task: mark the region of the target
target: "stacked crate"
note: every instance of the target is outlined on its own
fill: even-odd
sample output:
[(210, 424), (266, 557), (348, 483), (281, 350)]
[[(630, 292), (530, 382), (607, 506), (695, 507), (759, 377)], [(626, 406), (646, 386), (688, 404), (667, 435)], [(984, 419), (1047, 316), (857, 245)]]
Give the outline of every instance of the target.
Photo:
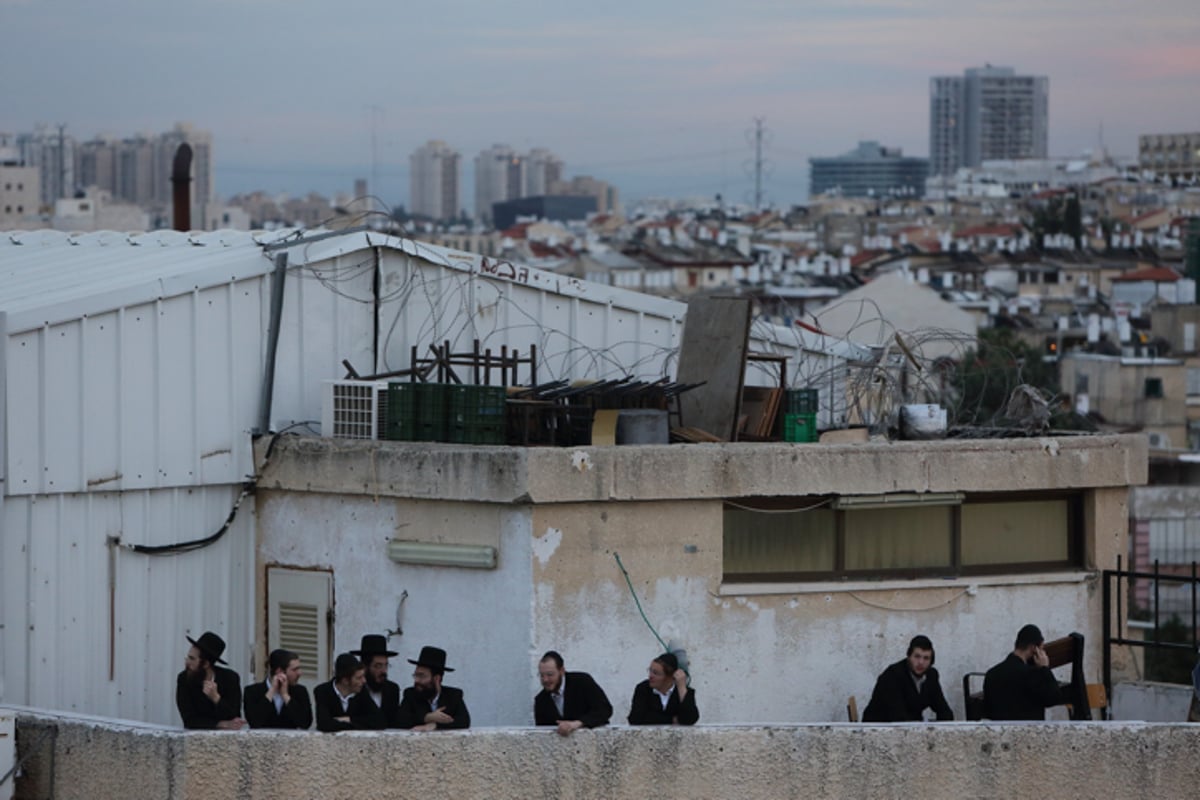
[(503, 387), (411, 382), (389, 383), (386, 439), (407, 441), (434, 441), (471, 444), (505, 444), (507, 437), (506, 391)]
[(447, 442), (466, 444), (505, 444), (507, 436), (506, 388), (497, 386), (447, 385)]
[(785, 392), (783, 437), (786, 442), (816, 442), (818, 438), (816, 420), (818, 408), (818, 389), (792, 389)]

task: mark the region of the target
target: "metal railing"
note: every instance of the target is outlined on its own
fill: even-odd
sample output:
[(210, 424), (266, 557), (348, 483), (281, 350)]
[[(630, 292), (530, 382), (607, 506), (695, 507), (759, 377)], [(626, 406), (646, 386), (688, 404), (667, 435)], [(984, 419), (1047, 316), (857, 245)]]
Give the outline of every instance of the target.
[[(1200, 575), (1195, 560), (1188, 565), (1173, 565), (1178, 571), (1164, 571), (1158, 560), (1153, 561), (1153, 571), (1122, 570), (1122, 558), (1118, 556), (1116, 569), (1103, 571), (1102, 613), (1104, 638), (1103, 657), (1103, 677), (1106, 693), (1112, 698), (1112, 646), (1119, 645), (1143, 648), (1152, 651), (1169, 651), (1186, 652), (1194, 656), (1200, 643), (1198, 633), (1200, 618)], [(1138, 640), (1126, 636), (1128, 623), (1140, 617), (1129, 612), (1141, 610), (1132, 602), (1135, 592), (1135, 581), (1149, 581), (1148, 601), (1147, 636)], [(1184, 623), (1191, 622), (1185, 627), (1191, 642), (1167, 641), (1162, 640), (1162, 615), (1176, 616)], [(1183, 606), (1189, 605), (1186, 595), (1190, 594), (1190, 618), (1185, 618), (1177, 602), (1172, 602), (1170, 610), (1164, 610), (1162, 602), (1163, 585), (1176, 589), (1182, 589), (1185, 596)], [(1179, 591), (1173, 591), (1172, 599), (1178, 601)]]

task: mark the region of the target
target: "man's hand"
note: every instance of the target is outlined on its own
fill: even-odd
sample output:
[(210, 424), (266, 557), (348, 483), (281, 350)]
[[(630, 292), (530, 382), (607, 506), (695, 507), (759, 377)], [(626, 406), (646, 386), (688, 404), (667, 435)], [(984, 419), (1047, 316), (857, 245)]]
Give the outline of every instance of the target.
[(575, 731), (583, 727), (583, 722), (576, 720), (562, 720), (558, 722), (557, 729), (558, 734), (565, 737), (568, 736)]
[(674, 676), (675, 686), (678, 697), (681, 701), (686, 697), (688, 689), (687, 682), (688, 674), (681, 668), (675, 671)]
[(1049, 659), (1043, 647), (1039, 645), (1034, 648), (1033, 659), (1036, 666), (1041, 667), (1049, 667)]
[(437, 728), (436, 723), (431, 722), (420, 725), (415, 726), (410, 730), (417, 731), (426, 732), (435, 731)]
[(346, 723), (350, 723), (351, 721), (350, 717), (348, 715), (342, 716), (334, 717), (335, 720), (341, 722)]
[(273, 677), (270, 690), (267, 695), (274, 694), (280, 696), (283, 700), (285, 704), (290, 701), (289, 684), (285, 673), (279, 672)]
[(242, 730), (247, 724), (245, 720), (240, 717), (228, 720), (219, 721), (216, 726), (217, 729), (228, 730)]
[(210, 677), (204, 680), (203, 685), (203, 694), (215, 704), (219, 704), (221, 697), (218, 690), (216, 681)]
[(444, 707), (440, 707), (437, 710), (427, 713), (424, 718), (425, 723), (442, 724), (448, 724), (453, 723), (454, 719), (444, 711)]

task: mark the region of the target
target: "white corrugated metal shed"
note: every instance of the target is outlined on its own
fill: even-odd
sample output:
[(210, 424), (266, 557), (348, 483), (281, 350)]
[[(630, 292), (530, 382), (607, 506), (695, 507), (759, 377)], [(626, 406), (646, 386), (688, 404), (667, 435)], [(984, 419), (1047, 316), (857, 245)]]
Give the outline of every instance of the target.
[[(0, 576), (0, 701), (175, 723), (172, 680), (186, 650), (184, 635), (215, 629), (229, 641), (227, 658), (246, 679), (252, 672), (256, 588), (253, 498), (248, 498), (231, 530), (215, 545), (175, 557), (156, 558), (109, 546), (109, 541), (157, 545), (197, 539), (219, 529), (247, 477), (253, 473), (251, 432), (257, 425), (267, 349), (274, 261), (281, 253), (288, 257), (270, 419), (272, 428), (320, 420), (322, 381), (344, 377), (343, 358), (364, 375), (409, 367), (411, 349), (449, 340), (456, 349), (539, 346), (539, 380), (671, 375), (686, 304), (376, 233), (354, 230), (337, 232), (86, 234), (27, 232), (0, 235)], [(799, 385), (831, 374), (851, 347), (804, 332), (755, 324), (753, 348), (795, 356), (789, 371)]]

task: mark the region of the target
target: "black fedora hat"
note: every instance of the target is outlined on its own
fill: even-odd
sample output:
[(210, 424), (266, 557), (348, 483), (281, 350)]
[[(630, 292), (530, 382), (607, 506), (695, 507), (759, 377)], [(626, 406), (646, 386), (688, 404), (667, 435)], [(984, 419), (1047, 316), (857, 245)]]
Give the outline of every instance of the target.
[(210, 631), (206, 631), (197, 639), (193, 639), (189, 636), (185, 638), (200, 651), (203, 656), (211, 663), (228, 664), (221, 657), (225, 649), (226, 645), (221, 637)]
[(387, 649), (387, 639), (385, 636), (376, 634), (368, 634), (361, 637), (360, 649), (350, 651), (351, 654), (357, 656), (365, 661), (370, 658), (377, 655), (383, 655), (390, 658), (397, 655), (397, 652)]
[(408, 659), (408, 662), (415, 665), (448, 672), (454, 671), (453, 668), (445, 667), (446, 653), (443, 649), (431, 646), (423, 646), (417, 660)]

